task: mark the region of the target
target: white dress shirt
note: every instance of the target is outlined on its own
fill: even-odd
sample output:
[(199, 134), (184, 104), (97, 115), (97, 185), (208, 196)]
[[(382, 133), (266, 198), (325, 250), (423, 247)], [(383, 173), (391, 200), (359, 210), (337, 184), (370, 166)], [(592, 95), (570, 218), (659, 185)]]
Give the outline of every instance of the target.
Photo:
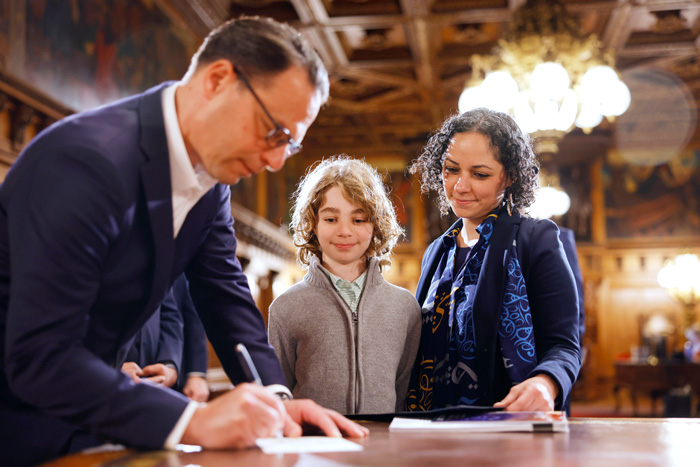
[(218, 182), (207, 173), (201, 163), (193, 168), (183, 140), (178, 121), (175, 100), (175, 92), (180, 83), (167, 87), (162, 94), (162, 105), (169, 156), (172, 193), (173, 219), (173, 237), (176, 238), (189, 212), (200, 199), (206, 193)]
[[(175, 92), (180, 83), (176, 83), (165, 89), (161, 96), (165, 131), (169, 155), (172, 195), (173, 217), (173, 238), (176, 238), (189, 212), (197, 203), (218, 181), (207, 173), (201, 163), (193, 167), (186, 149), (178, 121), (175, 100)], [(190, 420), (198, 407), (207, 404), (191, 401), (166, 439), (164, 449), (174, 449), (181, 439)], [(291, 393), (287, 387), (277, 384), (266, 386), (273, 393), (286, 395), (291, 400)]]

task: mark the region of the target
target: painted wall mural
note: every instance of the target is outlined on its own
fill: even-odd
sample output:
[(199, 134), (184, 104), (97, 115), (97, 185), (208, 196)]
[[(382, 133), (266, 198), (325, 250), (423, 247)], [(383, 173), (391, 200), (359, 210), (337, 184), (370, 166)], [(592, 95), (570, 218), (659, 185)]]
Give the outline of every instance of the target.
[(613, 152), (608, 163), (603, 168), (603, 178), (605, 187), (606, 221), (608, 239), (631, 238), (686, 237), (700, 235), (700, 149), (689, 148), (681, 152), (668, 162), (657, 165), (647, 166), (618, 163)]
[[(85, 110), (139, 92), (167, 79), (179, 79), (186, 71), (191, 53), (195, 50), (197, 39), (191, 32), (177, 29), (171, 20), (152, 1), (105, 0), (33, 0), (23, 1), (10, 0), (2, 2), (0, 9), (0, 65), (9, 73), (75, 110)], [(9, 40), (13, 43), (11, 48), (2, 46)]]

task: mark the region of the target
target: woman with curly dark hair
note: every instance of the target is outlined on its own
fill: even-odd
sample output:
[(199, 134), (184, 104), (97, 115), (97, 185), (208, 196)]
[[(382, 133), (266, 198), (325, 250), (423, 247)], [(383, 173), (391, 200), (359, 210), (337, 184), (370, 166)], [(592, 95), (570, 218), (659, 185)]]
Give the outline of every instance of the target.
[(533, 202), (538, 184), (538, 164), (529, 139), (509, 115), (485, 109), (476, 109), (447, 119), (411, 167), (411, 171), (420, 176), (423, 192), (436, 191), (443, 216), (451, 209), (460, 218), (449, 230), (429, 246), (424, 256), (417, 295), (423, 313), (421, 341), (405, 407), (413, 412), (457, 405), (492, 405), (510, 410), (562, 410), (581, 366), (581, 358), (577, 332), (578, 316), (577, 294), (573, 276), (560, 241), (558, 227), (549, 220), (535, 220), (523, 214)]

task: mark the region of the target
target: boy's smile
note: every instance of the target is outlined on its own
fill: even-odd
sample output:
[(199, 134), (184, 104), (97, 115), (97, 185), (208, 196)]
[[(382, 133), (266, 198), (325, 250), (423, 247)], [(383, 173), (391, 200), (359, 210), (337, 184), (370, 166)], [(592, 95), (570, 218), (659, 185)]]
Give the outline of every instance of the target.
[(319, 209), (315, 232), (319, 242), (322, 254), (322, 264), (332, 273), (344, 279), (353, 281), (365, 271), (365, 254), (373, 238), (374, 227), (367, 214), (358, 204), (348, 201), (343, 195), (341, 188), (333, 185), (325, 194), (323, 203)]

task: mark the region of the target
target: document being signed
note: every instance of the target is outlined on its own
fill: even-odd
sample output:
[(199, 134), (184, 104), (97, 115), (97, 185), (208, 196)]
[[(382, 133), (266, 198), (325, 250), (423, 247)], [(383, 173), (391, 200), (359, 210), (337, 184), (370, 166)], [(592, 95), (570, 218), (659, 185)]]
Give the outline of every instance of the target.
[(335, 438), (320, 436), (305, 436), (294, 438), (260, 438), (256, 440), (256, 445), (264, 452), (268, 454), (293, 453), (318, 452), (362, 451), (363, 447), (357, 443), (341, 438)]

